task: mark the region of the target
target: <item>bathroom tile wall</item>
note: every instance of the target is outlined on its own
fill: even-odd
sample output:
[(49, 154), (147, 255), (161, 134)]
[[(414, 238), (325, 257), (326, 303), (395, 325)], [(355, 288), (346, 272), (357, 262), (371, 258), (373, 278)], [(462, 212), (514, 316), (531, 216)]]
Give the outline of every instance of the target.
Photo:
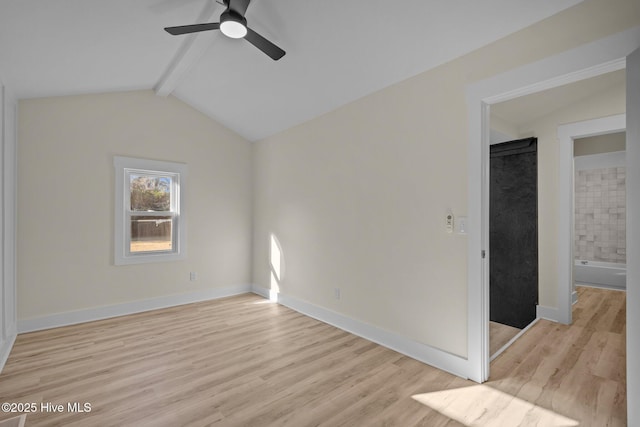
[(609, 168), (582, 170), (576, 171), (575, 184), (575, 258), (583, 260), (626, 263), (626, 191), (625, 182), (626, 176), (624, 167), (613, 167)]

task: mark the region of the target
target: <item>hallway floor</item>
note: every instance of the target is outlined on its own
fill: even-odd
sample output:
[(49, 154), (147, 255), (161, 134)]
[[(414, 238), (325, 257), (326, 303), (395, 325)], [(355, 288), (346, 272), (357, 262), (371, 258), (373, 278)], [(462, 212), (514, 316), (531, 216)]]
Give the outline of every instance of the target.
[(573, 325), (564, 325), (541, 319), (509, 348), (492, 362), (490, 379), (487, 385), (524, 400), (555, 411), (575, 420), (580, 420), (580, 426), (626, 426), (626, 292), (578, 286), (578, 301), (573, 308)]

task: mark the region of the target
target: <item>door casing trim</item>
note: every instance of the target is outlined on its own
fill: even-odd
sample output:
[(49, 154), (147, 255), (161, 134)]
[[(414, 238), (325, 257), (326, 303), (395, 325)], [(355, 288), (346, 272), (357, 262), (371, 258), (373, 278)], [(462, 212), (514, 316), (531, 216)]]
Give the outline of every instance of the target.
[(487, 253), (488, 248), (488, 159), (490, 106), (496, 103), (626, 68), (626, 56), (640, 46), (640, 25), (615, 34), (495, 76), (468, 86), (466, 90), (469, 129), (468, 162), (468, 216), (467, 279), (468, 291), (467, 320), (468, 324), (467, 343), (468, 378), (480, 383), (488, 380), (489, 370), (488, 261)]

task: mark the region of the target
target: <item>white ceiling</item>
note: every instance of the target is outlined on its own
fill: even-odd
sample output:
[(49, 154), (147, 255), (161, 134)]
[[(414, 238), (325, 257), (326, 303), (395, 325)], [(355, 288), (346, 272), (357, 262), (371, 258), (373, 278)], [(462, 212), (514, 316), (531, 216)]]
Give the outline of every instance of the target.
[(252, 141), (258, 140), (301, 123), (375, 91), (434, 67), (476, 49), (576, 4), (581, 0), (331, 0), (253, 0), (246, 15), (249, 26), (285, 50), (288, 54), (279, 61), (272, 60), (244, 40), (230, 40), (216, 30), (194, 36), (172, 36), (163, 31), (163, 27), (216, 21), (225, 7), (210, 0), (0, 0), (0, 76), (18, 98), (41, 97), (155, 88), (162, 95), (172, 94)]

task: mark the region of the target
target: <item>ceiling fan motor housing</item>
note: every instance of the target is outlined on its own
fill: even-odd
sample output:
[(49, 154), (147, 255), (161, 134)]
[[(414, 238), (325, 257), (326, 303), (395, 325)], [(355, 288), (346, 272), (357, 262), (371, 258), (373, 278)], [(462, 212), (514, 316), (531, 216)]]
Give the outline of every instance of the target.
[(227, 36), (231, 38), (243, 38), (247, 33), (247, 22), (245, 18), (233, 10), (228, 9), (220, 15), (220, 30)]

